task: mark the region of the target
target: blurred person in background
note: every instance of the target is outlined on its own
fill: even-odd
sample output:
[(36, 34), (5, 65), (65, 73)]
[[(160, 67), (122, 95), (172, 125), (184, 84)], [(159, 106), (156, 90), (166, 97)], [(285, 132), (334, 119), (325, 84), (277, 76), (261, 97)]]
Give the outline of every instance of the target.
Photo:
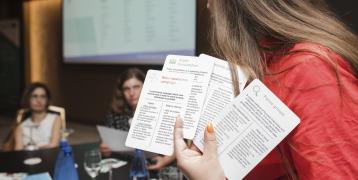
[[(133, 117), (139, 98), (143, 84), (145, 79), (145, 75), (140, 69), (136, 68), (130, 68), (122, 73), (117, 80), (114, 91), (114, 95), (113, 95), (109, 110), (106, 116), (104, 125), (108, 127), (125, 131), (129, 131), (131, 121)], [(111, 155), (111, 149), (107, 145), (102, 143), (100, 147), (101, 152), (105, 155)]]
[(51, 99), (51, 94), (49, 88), (45, 84), (41, 83), (32, 83), (25, 91), (22, 100), (22, 108), (28, 109), (28, 113), (24, 113), (24, 121), (16, 128), (15, 133), (15, 150), (24, 150), (27, 144), (29, 144), (32, 140), (39, 149), (46, 148), (50, 148), (57, 147), (59, 143), (60, 139), (61, 120), (59, 115), (49, 112), (48, 109)]
[[(138, 102), (145, 78), (145, 74), (141, 70), (137, 68), (130, 68), (122, 73), (117, 80), (114, 91), (114, 94), (110, 105), (110, 109), (106, 116), (105, 121), (105, 126), (116, 129), (119, 129), (125, 131), (129, 131), (130, 125)], [(176, 165), (168, 166), (174, 162), (175, 158), (174, 156), (163, 156), (159, 155), (152, 158), (153, 164), (148, 164), (148, 170), (171, 172), (172, 171), (178, 172)], [(100, 146), (101, 153), (105, 156), (111, 156), (112, 150), (106, 144), (102, 143)]]

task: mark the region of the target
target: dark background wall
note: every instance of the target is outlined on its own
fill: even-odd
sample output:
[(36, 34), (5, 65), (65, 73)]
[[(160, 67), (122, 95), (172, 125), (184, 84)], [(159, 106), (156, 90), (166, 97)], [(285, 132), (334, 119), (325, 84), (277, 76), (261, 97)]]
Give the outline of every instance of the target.
[(356, 0), (342, 0), (344, 1), (336, 0), (327, 0), (330, 6), (336, 13), (350, 28), (356, 32), (356, 35), (358, 32), (358, 1)]
[[(19, 46), (16, 45), (2, 34), (0, 34), (0, 109), (6, 113), (17, 107), (17, 104), (20, 98), (19, 94), (20, 94), (24, 86), (23, 81), (23, 66), (24, 68), (23, 59), (23, 44), (20, 42)], [(0, 21), (7, 20), (16, 20), (12, 25), (9, 24), (5, 27), (11, 27), (16, 31), (21, 34), (21, 29), (18, 25), (22, 24), (22, 10), (20, 1), (13, 1), (10, 3), (4, 0), (0, 0)]]
[[(55, 95), (53, 102), (56, 105), (64, 106), (66, 108), (69, 120), (74, 121), (78, 121), (91, 124), (101, 123), (108, 109), (114, 86), (115, 81), (119, 73), (132, 66), (126, 65), (82, 65), (64, 64), (61, 57), (62, 47), (62, 25), (60, 0), (38, 0), (38, 3), (44, 4), (29, 12), (25, 8), (24, 19), (31, 15), (34, 19), (45, 18), (41, 23), (37, 23), (42, 35), (38, 38), (42, 40), (40, 46), (46, 49), (39, 57), (46, 60), (41, 62), (41, 71), (39, 76), (34, 78), (31, 71), (31, 63), (28, 59), (24, 59), (25, 68), (26, 70), (23, 85), (27, 84), (35, 80), (45, 81), (48, 84)], [(211, 52), (208, 40), (208, 12), (206, 9), (206, 0), (198, 0), (198, 12), (197, 23), (198, 21), (197, 42), (198, 54)], [(355, 0), (347, 0), (343, 1), (329, 0), (329, 2), (338, 14), (355, 32), (358, 32), (358, 2)], [(22, 15), (22, 0), (0, 0), (0, 19), (15, 17), (20, 18)], [(34, 45), (27, 43), (27, 50), (25, 54), (31, 59), (32, 55), (28, 51), (32, 49)], [(140, 66), (144, 71), (150, 68), (159, 69), (162, 66)], [(25, 27), (25, 36), (34, 29)], [(53, 3), (43, 3), (45, 2), (55, 2)], [(36, 0), (33, 4), (37, 3)]]

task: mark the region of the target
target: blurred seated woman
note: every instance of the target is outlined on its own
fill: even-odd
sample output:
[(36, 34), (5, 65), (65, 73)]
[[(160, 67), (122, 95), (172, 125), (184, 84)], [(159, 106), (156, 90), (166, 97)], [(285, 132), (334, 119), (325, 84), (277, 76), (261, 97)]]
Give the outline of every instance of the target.
[(41, 83), (33, 83), (25, 90), (22, 101), (22, 107), (29, 110), (29, 114), (25, 114), (25, 120), (16, 128), (15, 133), (15, 150), (25, 150), (28, 144), (33, 143), (40, 149), (57, 147), (59, 143), (60, 138), (60, 134), (61, 122), (60, 117), (56, 114), (48, 112), (48, 107), (50, 103), (51, 97), (50, 91), (46, 85)]
[[(117, 80), (112, 101), (110, 107), (110, 109), (106, 116), (105, 123), (106, 126), (111, 128), (118, 129), (125, 131), (129, 131), (131, 121), (133, 117), (140, 95), (145, 78), (145, 74), (141, 70), (137, 68), (130, 68), (122, 73)], [(156, 163), (148, 165), (148, 170), (174, 171), (178, 171), (177, 170), (176, 166), (168, 166), (175, 160), (175, 156), (159, 156), (159, 155), (152, 158), (152, 160)], [(111, 156), (112, 150), (106, 144), (102, 143), (100, 146), (100, 150), (104, 156)]]
[[(117, 80), (115, 87), (114, 94), (110, 105), (110, 109), (106, 116), (105, 121), (105, 125), (108, 127), (125, 131), (129, 131), (131, 121), (135, 111), (139, 98), (143, 84), (145, 79), (145, 75), (142, 71), (137, 68), (130, 68), (122, 73)], [(105, 144), (101, 144), (100, 148), (101, 152), (105, 155), (109, 155), (111, 153), (111, 149)]]

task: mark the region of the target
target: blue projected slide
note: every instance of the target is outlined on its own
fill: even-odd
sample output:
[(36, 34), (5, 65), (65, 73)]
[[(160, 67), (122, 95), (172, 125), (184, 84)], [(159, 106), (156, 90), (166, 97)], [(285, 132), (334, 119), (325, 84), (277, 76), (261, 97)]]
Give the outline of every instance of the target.
[(196, 23), (196, 0), (63, 0), (64, 30), (64, 61), (70, 63), (112, 63), (145, 64), (160, 64), (164, 62), (165, 58), (168, 54), (195, 55)]

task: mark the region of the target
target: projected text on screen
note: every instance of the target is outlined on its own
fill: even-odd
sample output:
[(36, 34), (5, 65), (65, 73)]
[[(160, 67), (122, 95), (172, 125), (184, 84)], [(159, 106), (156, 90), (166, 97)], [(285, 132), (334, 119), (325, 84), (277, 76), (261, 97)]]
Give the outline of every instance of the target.
[(64, 54), (65, 62), (86, 63), (162, 63), (168, 54), (195, 55), (196, 9), (196, 0), (92, 0), (63, 0), (64, 24)]

